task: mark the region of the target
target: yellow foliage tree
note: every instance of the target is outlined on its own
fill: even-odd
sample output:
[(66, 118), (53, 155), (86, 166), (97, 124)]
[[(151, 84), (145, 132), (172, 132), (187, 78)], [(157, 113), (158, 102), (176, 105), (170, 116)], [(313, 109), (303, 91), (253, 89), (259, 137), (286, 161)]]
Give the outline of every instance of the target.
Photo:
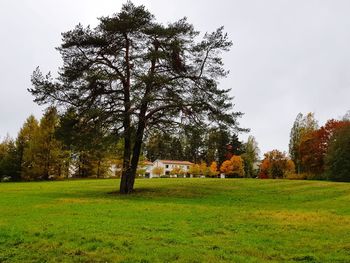
[(219, 173), (217, 165), (218, 164), (214, 161), (215, 162), (212, 162), (209, 168), (210, 174), (210, 176), (214, 177), (218, 175)]
[(193, 164), (195, 165), (191, 165), (189, 169), (189, 173), (193, 175), (195, 177), (199, 176), (200, 174), (200, 166), (197, 164)]
[(244, 162), (241, 156), (239, 156), (233, 155), (230, 160), (232, 164), (232, 173), (234, 176), (243, 177), (244, 175)]
[(185, 173), (185, 171), (180, 167), (174, 167), (170, 172), (171, 175), (175, 175), (179, 176), (180, 175), (184, 175)]
[(205, 162), (201, 162), (201, 164), (199, 166), (200, 170), (200, 174), (204, 176), (207, 176), (209, 174), (209, 170), (206, 163)]
[(165, 168), (161, 167), (157, 166), (159, 167), (155, 167), (152, 169), (152, 173), (159, 176), (163, 175), (164, 171), (164, 169)]

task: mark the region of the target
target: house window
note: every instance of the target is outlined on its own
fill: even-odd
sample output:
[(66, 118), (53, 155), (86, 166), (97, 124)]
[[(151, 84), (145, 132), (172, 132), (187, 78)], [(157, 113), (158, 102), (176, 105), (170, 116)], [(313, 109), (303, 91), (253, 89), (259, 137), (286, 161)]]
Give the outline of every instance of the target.
[(165, 165), (166, 168), (169, 168), (169, 165)]

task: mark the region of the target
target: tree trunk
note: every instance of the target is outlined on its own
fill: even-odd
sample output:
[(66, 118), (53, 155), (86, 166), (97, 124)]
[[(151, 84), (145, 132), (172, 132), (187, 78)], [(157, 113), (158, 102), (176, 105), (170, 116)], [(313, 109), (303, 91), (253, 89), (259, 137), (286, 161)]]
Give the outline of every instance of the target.
[(130, 121), (125, 121), (125, 125), (130, 127), (124, 129), (124, 144), (123, 163), (122, 172), (120, 186), (120, 193), (123, 194), (128, 194), (129, 192), (128, 179), (130, 176), (130, 168), (131, 148), (131, 136)]
[[(131, 148), (131, 144), (129, 140), (128, 147), (124, 146), (124, 149), (128, 151), (127, 157), (124, 151), (124, 155), (123, 170), (121, 182), (120, 193), (125, 194), (129, 194), (133, 191), (136, 174), (137, 169), (140, 155), (144, 131), (146, 126), (146, 114), (148, 106), (148, 96), (151, 90), (152, 86), (152, 81), (150, 81), (147, 86), (144, 94), (140, 110), (138, 123), (132, 155), (131, 164), (130, 166)], [(126, 37), (126, 53), (127, 77), (127, 81), (125, 91), (125, 111), (130, 101), (130, 74), (129, 51), (129, 42)], [(156, 59), (152, 58), (151, 63), (150, 74), (153, 75), (155, 70)], [(127, 126), (123, 126), (130, 128), (130, 115), (125, 115), (127, 116), (126, 121)], [(132, 139), (131, 138), (131, 132), (125, 132), (125, 136), (129, 135), (128, 140)], [(158, 44), (154, 43), (155, 51), (159, 50)], [(128, 161), (127, 165), (124, 171), (124, 163), (126, 166), (126, 161)], [(125, 139), (125, 144), (126, 142), (126, 136)]]
[(100, 171), (101, 161), (99, 158), (98, 162), (97, 166), (98, 164), (97, 169), (97, 178), (100, 178)]
[(139, 159), (141, 152), (142, 143), (145, 126), (145, 122), (144, 119), (139, 121), (138, 129), (137, 129), (134, 147), (133, 148), (133, 152), (131, 162), (130, 176), (128, 178), (128, 190), (130, 194), (133, 191), (136, 174), (139, 161)]

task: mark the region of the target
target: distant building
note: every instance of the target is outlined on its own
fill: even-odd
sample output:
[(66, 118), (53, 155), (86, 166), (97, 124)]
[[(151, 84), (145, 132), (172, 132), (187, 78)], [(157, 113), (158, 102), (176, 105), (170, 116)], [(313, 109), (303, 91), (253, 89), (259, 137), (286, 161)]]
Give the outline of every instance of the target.
[(145, 176), (147, 178), (151, 178), (151, 176), (153, 168), (153, 163), (149, 161), (143, 161), (142, 164), (142, 166), (145, 171), (144, 177)]
[[(188, 175), (189, 173), (190, 167), (194, 164), (188, 161), (168, 160), (160, 160), (158, 159), (153, 162), (147, 161), (140, 161), (140, 162), (138, 166), (138, 176), (143, 176), (147, 178), (159, 177), (162, 176), (177, 177), (177, 175), (175, 174), (171, 174), (171, 171), (176, 168), (178, 168), (184, 173), (182, 174)], [(111, 165), (110, 170), (113, 175), (120, 174), (122, 169), (121, 167), (114, 164), (115, 165)], [(154, 168), (157, 168), (155, 167), (160, 167), (163, 173), (159, 174), (154, 173)]]
[[(176, 168), (180, 168), (185, 174), (188, 174), (189, 172), (190, 166), (194, 164), (188, 161), (168, 160), (160, 160), (158, 159), (153, 162), (151, 174), (150, 172), (149, 176), (150, 178), (155, 177), (164, 176), (168, 175), (171, 176), (171, 171)], [(163, 173), (159, 175), (153, 173), (153, 169), (156, 167), (160, 167), (163, 168)], [(176, 176), (177, 175), (173, 176), (176, 177)]]

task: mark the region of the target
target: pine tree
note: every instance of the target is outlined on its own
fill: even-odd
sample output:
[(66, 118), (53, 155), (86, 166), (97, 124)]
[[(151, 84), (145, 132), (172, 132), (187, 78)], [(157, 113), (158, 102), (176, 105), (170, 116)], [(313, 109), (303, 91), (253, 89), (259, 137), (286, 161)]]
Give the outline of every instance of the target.
[(142, 147), (145, 130), (167, 129), (191, 122), (203, 126), (221, 124), (234, 129), (238, 129), (236, 119), (241, 113), (233, 111), (232, 99), (229, 95), (229, 90), (223, 90), (218, 87), (218, 80), (229, 73), (224, 69), (221, 54), (229, 50), (232, 45), (222, 27), (211, 33), (205, 34), (202, 40), (198, 42), (198, 33), (185, 18), (165, 26), (156, 22), (153, 15), (142, 6), (136, 6), (128, 1), (118, 13), (110, 17), (102, 17), (98, 26), (93, 29), (79, 25), (74, 29), (63, 34), (63, 43), (58, 49), (62, 56), (64, 63), (56, 80), (52, 79), (50, 75), (44, 76), (38, 68), (32, 75), (33, 88), (29, 90), (35, 97), (35, 101), (42, 104), (49, 103), (75, 107), (78, 113), (86, 119), (98, 119), (111, 129), (122, 131), (124, 142), (123, 170), (120, 188), (120, 193), (127, 194), (132, 192)]

